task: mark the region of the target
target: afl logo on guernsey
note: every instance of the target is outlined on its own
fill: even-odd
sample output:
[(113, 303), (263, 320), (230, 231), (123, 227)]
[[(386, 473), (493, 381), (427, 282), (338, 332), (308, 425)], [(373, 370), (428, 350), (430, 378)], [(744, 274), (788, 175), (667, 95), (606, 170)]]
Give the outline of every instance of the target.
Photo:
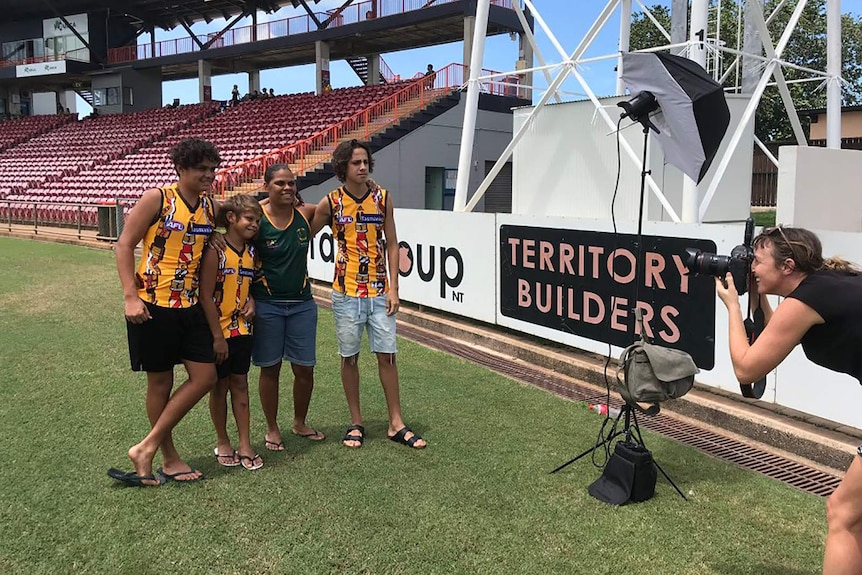
[(185, 228), (184, 224), (178, 221), (172, 220), (167, 220), (164, 225), (167, 230), (174, 231), (183, 231)]
[(350, 224), (354, 221), (352, 216), (340, 216), (336, 218), (336, 223), (340, 225), (346, 225)]

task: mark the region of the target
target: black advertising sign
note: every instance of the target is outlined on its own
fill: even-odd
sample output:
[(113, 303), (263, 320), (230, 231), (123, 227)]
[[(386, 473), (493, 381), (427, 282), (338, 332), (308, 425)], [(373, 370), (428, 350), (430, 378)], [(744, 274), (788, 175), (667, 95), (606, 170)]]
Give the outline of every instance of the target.
[(713, 277), (688, 275), (683, 263), (686, 248), (695, 248), (715, 254), (716, 246), (711, 240), (642, 236), (643, 246), (638, 250), (637, 235), (508, 225), (500, 227), (501, 312), (504, 316), (625, 348), (635, 340), (633, 311), (635, 298), (642, 310), (647, 335), (653, 343), (687, 351), (700, 368), (714, 368), (715, 318), (715, 290)]

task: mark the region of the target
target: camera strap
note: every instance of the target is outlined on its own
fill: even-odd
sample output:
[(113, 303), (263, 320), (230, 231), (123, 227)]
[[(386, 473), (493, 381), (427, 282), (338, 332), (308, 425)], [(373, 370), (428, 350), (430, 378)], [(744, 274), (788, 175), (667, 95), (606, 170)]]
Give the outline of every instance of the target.
[[(753, 344), (762, 332), (765, 326), (765, 315), (760, 305), (760, 295), (753, 295), (753, 290), (749, 290), (749, 297), (748, 316), (745, 320), (744, 325), (749, 345)], [(747, 398), (752, 398), (759, 399), (764, 395), (766, 384), (766, 375), (752, 384), (740, 384), (741, 394)], [(754, 309), (752, 318), (752, 308)]]

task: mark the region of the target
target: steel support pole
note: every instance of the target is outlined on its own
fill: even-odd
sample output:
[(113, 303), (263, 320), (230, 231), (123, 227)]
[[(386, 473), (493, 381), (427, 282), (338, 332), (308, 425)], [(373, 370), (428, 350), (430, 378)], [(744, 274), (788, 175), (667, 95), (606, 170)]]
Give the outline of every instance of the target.
[(477, 6), (474, 29), (472, 50), (467, 87), (464, 117), (453, 211), (464, 211), (466, 203), (471, 168), (480, 85), (477, 80), (481, 74), (489, 10), (490, 0), (479, 0)]
[(621, 0), (620, 5), (620, 17), (619, 48), (620, 54), (617, 64), (617, 81), (616, 94), (621, 95), (625, 93), (625, 84), (622, 78), (623, 74), (623, 54), (629, 52), (630, 48), (631, 23), (632, 17), (632, 0)]
[(840, 78), (842, 65), (841, 32), (841, 0), (828, 0), (827, 5), (827, 72), (828, 76), (827, 91), (827, 112), (826, 116), (827, 126), (826, 143), (828, 148), (841, 149), (841, 107), (842, 99)]
[[(705, 67), (707, 51), (705, 42), (708, 36), (708, 16), (709, 0), (692, 0), (691, 7), (690, 46), (688, 57), (703, 67)], [(696, 182), (687, 175), (683, 175), (683, 184), (681, 214), (682, 222), (698, 222), (699, 190)]]

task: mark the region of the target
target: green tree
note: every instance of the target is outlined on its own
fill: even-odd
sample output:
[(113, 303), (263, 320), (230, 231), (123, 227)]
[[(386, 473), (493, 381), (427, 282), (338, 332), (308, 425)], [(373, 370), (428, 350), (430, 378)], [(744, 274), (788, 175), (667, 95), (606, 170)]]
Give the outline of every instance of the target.
[[(826, 0), (809, 0), (781, 58), (785, 61), (817, 70), (826, 70)], [(843, 105), (853, 105), (862, 102), (862, 17), (845, 13), (842, 18), (842, 76), (849, 83), (843, 87)], [(769, 85), (764, 93), (756, 114), (755, 133), (765, 142), (792, 138), (792, 128), (777, 88)], [(668, 42), (644, 13), (639, 12), (633, 16), (630, 45), (632, 50), (658, 46)], [(797, 110), (826, 107), (826, 90), (820, 81), (810, 81), (788, 85)], [(719, 38), (725, 46), (737, 48), (739, 0), (721, 0), (721, 27)], [(786, 26), (795, 5), (791, 2), (787, 4), (768, 26), (773, 43), (777, 41)], [(666, 29), (670, 31), (671, 14), (667, 7), (657, 5), (650, 8), (653, 15)], [(717, 0), (712, 0), (710, 16), (710, 37), (716, 37)], [(733, 62), (735, 57), (723, 53), (718, 62), (720, 77)], [(785, 67), (784, 72), (786, 80), (809, 78), (809, 74)], [(765, 0), (764, 12), (767, 16), (773, 11), (779, 0)], [(724, 85), (731, 86), (736, 84), (737, 75), (732, 72)]]

